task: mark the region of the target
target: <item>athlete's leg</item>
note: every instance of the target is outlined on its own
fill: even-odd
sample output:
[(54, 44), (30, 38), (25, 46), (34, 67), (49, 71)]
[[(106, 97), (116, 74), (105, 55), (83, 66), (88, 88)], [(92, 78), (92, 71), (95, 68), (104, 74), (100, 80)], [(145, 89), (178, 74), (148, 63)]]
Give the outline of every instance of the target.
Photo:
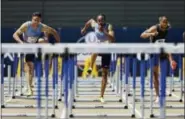
[(159, 101), (159, 57), (160, 56), (156, 55), (152, 58), (154, 58), (154, 62), (153, 73), (153, 81), (156, 94), (156, 97), (155, 102), (158, 103)]
[(105, 54), (101, 55), (102, 57), (102, 63), (101, 61), (102, 65), (102, 78), (101, 89), (101, 93), (100, 100), (103, 104), (104, 100), (104, 94), (106, 87), (108, 78), (109, 64), (110, 66), (111, 55), (109, 54)]
[(92, 54), (91, 57), (90, 67), (88, 71), (89, 74), (91, 74), (93, 66), (96, 60), (97, 56), (97, 54)]
[(185, 58), (183, 58), (183, 81), (185, 78)]
[(28, 96), (33, 95), (33, 92), (32, 88), (33, 82), (34, 68), (34, 61), (35, 57), (34, 54), (29, 54), (27, 55), (26, 56), (26, 75), (28, 86)]

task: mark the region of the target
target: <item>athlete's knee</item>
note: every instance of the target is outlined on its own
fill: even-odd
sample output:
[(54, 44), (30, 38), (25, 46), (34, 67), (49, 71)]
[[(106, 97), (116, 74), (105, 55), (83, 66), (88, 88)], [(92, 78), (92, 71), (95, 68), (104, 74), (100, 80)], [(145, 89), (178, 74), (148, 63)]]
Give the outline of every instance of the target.
[(107, 78), (108, 74), (108, 69), (107, 68), (103, 68), (102, 71), (102, 77), (103, 77)]

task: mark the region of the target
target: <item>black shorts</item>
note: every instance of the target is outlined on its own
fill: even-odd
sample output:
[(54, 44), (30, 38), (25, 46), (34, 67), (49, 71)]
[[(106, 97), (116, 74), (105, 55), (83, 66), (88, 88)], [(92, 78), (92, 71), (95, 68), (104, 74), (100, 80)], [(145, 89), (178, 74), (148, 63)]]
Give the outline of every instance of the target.
[(35, 60), (35, 54), (26, 54), (25, 59), (26, 62), (34, 62)]
[(109, 68), (110, 66), (111, 58), (111, 54), (100, 54), (97, 56), (101, 56), (102, 60), (101, 58), (101, 64), (102, 68)]

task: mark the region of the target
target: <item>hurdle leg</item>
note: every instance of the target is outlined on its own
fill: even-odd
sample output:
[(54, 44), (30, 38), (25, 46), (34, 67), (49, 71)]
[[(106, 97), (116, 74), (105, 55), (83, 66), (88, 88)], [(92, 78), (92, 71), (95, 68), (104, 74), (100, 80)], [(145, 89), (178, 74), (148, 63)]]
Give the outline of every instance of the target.
[(136, 76), (137, 62), (136, 58), (134, 55), (133, 62), (133, 95), (132, 100), (133, 104), (132, 113), (132, 118), (136, 117), (135, 116), (135, 104), (136, 90)]
[(13, 87), (12, 91), (13, 89), (12, 93), (12, 97), (14, 100), (15, 96), (16, 84), (16, 68), (17, 70), (16, 65), (17, 59), (17, 55), (16, 53), (14, 57), (13, 70)]
[(37, 68), (36, 66), (37, 72), (37, 79), (38, 77), (37, 82), (37, 118), (40, 119), (41, 117), (41, 76), (42, 64), (41, 60), (43, 59), (41, 57), (42, 55), (40, 50), (38, 53), (37, 66), (36, 64)]
[(1, 108), (4, 108), (4, 54), (1, 54), (1, 92), (0, 90), (1, 96)]
[(172, 92), (173, 88), (172, 90), (173, 86), (174, 74), (172, 73), (172, 69), (170, 67), (170, 75), (171, 75), (170, 79), (170, 83), (169, 92), (169, 96), (172, 96)]
[(144, 58), (145, 60), (145, 54), (142, 54), (141, 59), (140, 70), (141, 82), (140, 80), (141, 86), (141, 118), (144, 119), (145, 115), (144, 110), (145, 103), (144, 105), (144, 97), (145, 89), (144, 91), (145, 87), (145, 63)]
[(78, 72), (77, 59), (75, 59), (75, 75), (74, 86), (74, 90), (75, 94), (74, 92), (75, 97), (78, 96), (78, 83), (77, 78), (78, 80)]
[(75, 57), (74, 61), (75, 59), (74, 66), (74, 82), (73, 86), (74, 84), (73, 89), (73, 91), (74, 95), (73, 93), (74, 101), (73, 99), (74, 103), (76, 101), (75, 98), (77, 95), (77, 82), (78, 74), (77, 70), (78, 72), (77, 61), (77, 57)]
[(130, 60), (129, 56), (127, 56), (125, 57), (126, 63), (125, 69), (126, 67), (125, 74), (125, 96), (126, 94), (125, 101), (126, 105), (125, 106), (126, 110), (128, 107), (128, 84), (129, 72), (130, 68), (129, 64), (130, 66), (130, 61), (128, 60)]
[[(77, 58), (76, 58), (77, 56), (75, 55), (73, 60), (73, 70), (72, 71), (73, 71), (73, 82), (72, 82), (72, 107), (74, 103), (76, 100), (75, 100), (75, 89), (74, 88), (75, 87), (75, 84), (74, 84), (75, 80), (77, 80), (77, 78), (78, 76), (76, 72), (76, 68), (78, 68), (76, 67), (76, 60)], [(73, 107), (72, 108), (73, 108)]]
[(118, 84), (117, 90), (119, 91), (120, 97), (119, 102), (123, 102), (122, 99), (123, 101), (122, 97), (123, 95), (122, 92), (123, 94), (122, 87), (122, 81), (123, 75), (122, 77), (123, 73), (123, 66), (122, 68), (123, 64), (122, 61), (122, 57), (121, 55), (120, 64), (120, 66), (119, 75), (120, 73), (119, 77), (120, 75), (118, 82), (119, 80), (119, 86)]
[(48, 91), (49, 77), (49, 59), (45, 59), (44, 66), (45, 64), (44, 72), (45, 70), (45, 89), (46, 101), (45, 99), (46, 103), (45, 114), (45, 118), (47, 119), (48, 117), (48, 95), (49, 89)]
[(128, 83), (128, 96), (131, 96), (130, 91), (130, 81), (131, 77), (130, 79), (131, 74), (129, 74)]
[(11, 65), (8, 65), (8, 94), (11, 95)]
[(150, 117), (153, 118), (154, 117), (153, 112), (153, 69), (154, 63), (153, 65), (154, 61), (153, 63), (153, 58), (150, 57), (149, 61), (150, 63)]
[(182, 60), (182, 56), (180, 54), (179, 59), (179, 69), (180, 83), (180, 100), (178, 101), (182, 102), (183, 100), (182, 101), (183, 97), (183, 72), (182, 68), (183, 70), (182, 64), (183, 66)]
[(64, 70), (63, 68), (64, 72), (64, 80), (65, 78), (64, 83), (64, 107), (61, 115), (61, 119), (65, 119), (68, 118), (68, 79), (69, 73), (68, 75), (69, 71), (68, 73), (69, 68), (68, 65), (69, 67), (68, 62), (68, 55), (64, 57)]
[(58, 101), (62, 101), (63, 88), (62, 84), (63, 86), (62, 79), (62, 73), (61, 75), (60, 82), (59, 89), (60, 87), (59, 93), (59, 97)]
[(55, 85), (56, 85), (55, 92), (55, 109), (58, 109), (58, 55), (55, 60), (55, 70), (56, 68), (55, 72), (56, 70), (55, 75), (56, 80)]
[(120, 85), (119, 87), (120, 79), (120, 70), (121, 70), (120, 66), (117, 66), (117, 69), (118, 73), (117, 71), (116, 84), (114, 88), (113, 86), (113, 91), (115, 89), (116, 90), (116, 94), (119, 94), (120, 90), (119, 91), (120, 87), (119, 89)]
[(56, 92), (55, 93), (56, 89), (56, 84), (55, 86), (56, 81), (55, 72), (56, 68), (55, 67), (56, 65), (55, 64), (56, 62), (55, 61), (56, 57), (55, 56), (52, 58), (53, 64), (53, 79), (52, 84), (53, 82), (52, 91), (53, 91), (52, 94), (52, 107), (53, 105), (52, 110), (52, 117), (55, 117), (55, 100), (56, 96), (55, 98)]
[(20, 91), (20, 96), (23, 96), (23, 90), (22, 92), (23, 84), (23, 77), (24, 63), (24, 59), (23, 61), (24, 55), (22, 53), (20, 57), (20, 63), (21, 61), (20, 65), (21, 63), (20, 70), (20, 78), (21, 80), (20, 84), (21, 82), (20, 86), (21, 84)]
[(166, 95), (166, 79), (167, 67), (166, 69), (167, 65), (167, 60), (166, 59), (168, 58), (164, 57), (160, 57), (160, 72), (161, 70), (160, 77), (160, 119), (166, 119), (166, 109), (165, 111), (166, 103), (166, 97), (165, 99)]
[(175, 89), (174, 84), (174, 74), (172, 72), (172, 92), (175, 92), (175, 90), (174, 87)]
[(73, 61), (72, 60), (74, 59), (70, 58), (69, 61), (69, 70), (71, 73), (69, 75), (69, 96), (68, 100), (69, 104), (68, 113), (70, 115), (72, 115), (72, 101), (73, 103), (72, 96), (73, 96), (72, 93), (72, 83), (73, 79), (71, 78), (73, 78), (72, 74), (73, 76), (73, 70), (72, 72), (73, 68)]

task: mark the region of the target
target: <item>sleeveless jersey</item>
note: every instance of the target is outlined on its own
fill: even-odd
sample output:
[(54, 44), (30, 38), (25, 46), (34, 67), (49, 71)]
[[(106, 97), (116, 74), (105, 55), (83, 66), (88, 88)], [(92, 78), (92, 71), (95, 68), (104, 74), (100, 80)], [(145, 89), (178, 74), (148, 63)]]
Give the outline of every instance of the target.
[(164, 30), (161, 29), (159, 25), (155, 25), (157, 26), (157, 29), (158, 35), (152, 38), (152, 42), (155, 42), (160, 39), (165, 39), (166, 35), (167, 37), (168, 29)]
[[(103, 42), (108, 41), (108, 37), (104, 34), (106, 33), (104, 33), (100, 31), (99, 31), (97, 22), (94, 27), (94, 31), (96, 36), (99, 41), (99, 42)], [(108, 31), (109, 24), (105, 24), (104, 27), (104, 29)]]
[(23, 33), (23, 38), (25, 42), (30, 43), (34, 43), (38, 42), (38, 40), (42, 35), (43, 34), (42, 31), (42, 27), (43, 27), (41, 23), (40, 23), (36, 29), (34, 29), (31, 25), (31, 21), (28, 21), (27, 24), (27, 28), (26, 32)]

